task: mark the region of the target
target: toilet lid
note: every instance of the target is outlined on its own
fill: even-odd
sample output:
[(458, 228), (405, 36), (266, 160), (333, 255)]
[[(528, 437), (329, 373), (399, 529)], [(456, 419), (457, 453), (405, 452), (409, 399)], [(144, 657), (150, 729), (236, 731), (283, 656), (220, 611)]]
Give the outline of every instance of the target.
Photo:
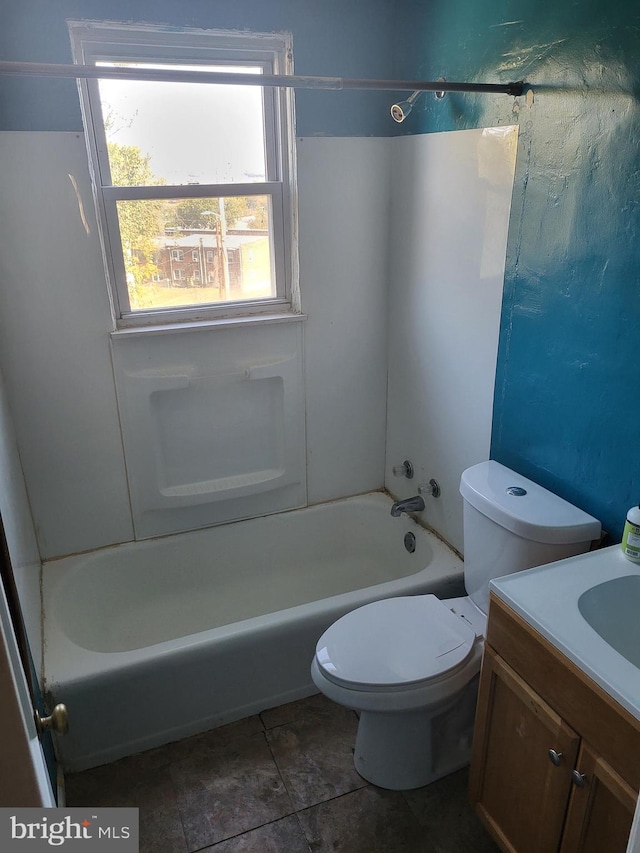
[(316, 647), (316, 660), (324, 675), (333, 682), (363, 690), (391, 690), (435, 678), (461, 666), (471, 654), (476, 637), (472, 628), (453, 613), (434, 594), (387, 599), (371, 603), (349, 613), (338, 620), (322, 635)]

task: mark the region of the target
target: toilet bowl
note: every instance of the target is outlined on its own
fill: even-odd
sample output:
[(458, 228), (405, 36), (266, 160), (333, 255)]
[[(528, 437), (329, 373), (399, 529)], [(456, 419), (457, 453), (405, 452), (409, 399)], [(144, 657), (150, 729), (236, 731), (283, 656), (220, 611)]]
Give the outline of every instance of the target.
[(464, 502), (465, 584), (469, 596), (442, 601), (433, 595), (408, 596), (377, 601), (350, 612), (329, 627), (319, 639), (311, 667), (313, 682), (331, 700), (360, 712), (354, 755), (354, 766), (363, 778), (384, 789), (403, 790), (421, 787), (466, 765), (470, 757), (478, 678), (483, 651), (490, 579), (586, 551), (600, 534), (600, 522), (536, 484), (491, 460), (464, 471), (460, 487)]
[(317, 686), (329, 699), (361, 713), (354, 753), (355, 767), (364, 778), (381, 787), (398, 790), (420, 787), (465, 765), (468, 761), (475, 704), (475, 690), (482, 654), (485, 617), (467, 597), (443, 602), (432, 594), (388, 599), (366, 605), (337, 620), (320, 638), (312, 664), (312, 678)]

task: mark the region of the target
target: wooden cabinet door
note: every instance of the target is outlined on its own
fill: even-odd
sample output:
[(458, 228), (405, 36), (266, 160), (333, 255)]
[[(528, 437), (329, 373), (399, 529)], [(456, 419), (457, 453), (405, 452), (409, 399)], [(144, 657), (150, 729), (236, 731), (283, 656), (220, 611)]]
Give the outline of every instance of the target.
[[(571, 790), (571, 775), (578, 752), (579, 736), (487, 645), (485, 649), (479, 692), (470, 780), (470, 796), (479, 816), (504, 850), (516, 853), (556, 853), (560, 844), (567, 804)], [(550, 759), (550, 749), (558, 756), (556, 765)]]
[(573, 787), (566, 819), (564, 834), (560, 853), (625, 853), (629, 837), (637, 796), (631, 788), (592, 748), (589, 744), (583, 741), (577, 761)]

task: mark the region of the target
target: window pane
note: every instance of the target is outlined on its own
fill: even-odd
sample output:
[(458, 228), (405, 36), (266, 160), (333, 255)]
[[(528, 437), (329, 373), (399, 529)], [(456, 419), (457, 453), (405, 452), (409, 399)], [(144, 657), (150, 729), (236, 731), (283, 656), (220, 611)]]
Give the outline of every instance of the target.
[(277, 292), (272, 276), (270, 228), (270, 200), (268, 195), (218, 198), (193, 198), (162, 200), (121, 200), (116, 202), (131, 311), (136, 311), (274, 298)]
[[(114, 80), (100, 80), (99, 89), (108, 147), (112, 186), (209, 184), (242, 182), (246, 183), (266, 181), (264, 118), (261, 87), (253, 86)], [(125, 67), (245, 73), (261, 73), (260, 66), (169, 66), (126, 63), (117, 63)], [(99, 65), (114, 67), (114, 63), (103, 62)]]

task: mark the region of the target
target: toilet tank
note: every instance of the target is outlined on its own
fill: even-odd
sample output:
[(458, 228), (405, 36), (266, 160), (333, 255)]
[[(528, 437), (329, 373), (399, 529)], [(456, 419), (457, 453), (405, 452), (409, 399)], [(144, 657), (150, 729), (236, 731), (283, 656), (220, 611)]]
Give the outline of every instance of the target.
[(463, 471), (459, 490), (463, 498), (464, 554), (464, 570), (465, 584), (468, 595), (483, 612), (488, 612), (489, 592), (489, 581), (494, 578), (589, 551), (592, 541), (600, 538), (601, 524), (596, 519), (530, 480), (493, 461), (487, 461)]

